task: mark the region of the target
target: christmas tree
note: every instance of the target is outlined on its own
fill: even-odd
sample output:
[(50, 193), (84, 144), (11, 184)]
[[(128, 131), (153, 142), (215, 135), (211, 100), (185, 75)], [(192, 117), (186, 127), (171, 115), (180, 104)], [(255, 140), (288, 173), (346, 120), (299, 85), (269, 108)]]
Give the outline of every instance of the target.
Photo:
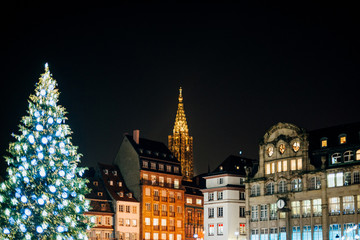
[(79, 166), (81, 154), (77, 153), (77, 147), (72, 145), (70, 136), (72, 132), (65, 122), (66, 109), (57, 104), (59, 93), (56, 88), (57, 84), (50, 73), (48, 64), (45, 64), (45, 73), (41, 75), (40, 80), (36, 85), (35, 94), (30, 96), (29, 101), (28, 115), (22, 118), (19, 128), (20, 135), (13, 134), (15, 141), (9, 145), (8, 154), (5, 158), (8, 164), (6, 181), (0, 184), (0, 239), (49, 239), (54, 240), (87, 239), (86, 230), (90, 228), (90, 221), (83, 213), (89, 209), (89, 201), (85, 199), (85, 194), (89, 193), (85, 179), (81, 177), (86, 169)]

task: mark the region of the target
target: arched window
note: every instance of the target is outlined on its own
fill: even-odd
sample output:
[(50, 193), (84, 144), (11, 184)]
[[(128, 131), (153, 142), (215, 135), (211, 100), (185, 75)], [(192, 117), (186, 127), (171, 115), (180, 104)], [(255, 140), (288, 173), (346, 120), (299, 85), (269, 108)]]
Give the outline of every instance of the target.
[(309, 190), (314, 190), (321, 189), (321, 182), (320, 177), (315, 177), (317, 176), (310, 178), (309, 183)]
[(295, 179), (291, 181), (291, 189), (293, 192), (297, 192), (302, 191), (302, 181), (299, 177), (298, 179)]
[(285, 180), (281, 180), (280, 182), (279, 180), (278, 187), (278, 191), (279, 193), (283, 193), (287, 192), (287, 184)]
[(274, 186), (275, 186), (274, 182), (271, 182), (267, 184), (266, 187), (266, 195), (273, 195), (274, 193)]
[(334, 153), (333, 155), (332, 153), (331, 160), (332, 165), (333, 164), (340, 163), (341, 161), (341, 154), (339, 153)]
[(260, 196), (260, 188), (259, 184), (256, 184), (252, 186), (251, 189), (251, 196)]
[(356, 151), (356, 160), (360, 160), (360, 149)]
[(353, 151), (347, 151), (343, 154), (344, 162), (346, 162), (353, 161), (354, 159), (354, 155)]

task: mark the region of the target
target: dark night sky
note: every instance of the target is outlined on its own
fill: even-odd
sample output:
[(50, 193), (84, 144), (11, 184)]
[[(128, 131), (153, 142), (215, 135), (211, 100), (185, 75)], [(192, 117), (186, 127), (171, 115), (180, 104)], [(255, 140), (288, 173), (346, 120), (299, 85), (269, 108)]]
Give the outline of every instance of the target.
[(194, 138), (194, 157), (196, 173), (206, 172), (209, 163), (212, 170), (230, 154), (237, 154), (241, 149), (245, 157), (258, 158), (258, 142), (269, 127), (280, 121), (293, 123), (308, 130), (346, 123), (360, 121), (359, 100), (359, 23), (355, 6), (321, 5), (301, 3), (292, 5), (254, 0), (251, 4), (188, 4), (163, 3), (140, 5), (126, 4), (108, 9), (91, 7), (76, 9), (54, 8), (48, 11), (23, 6), (11, 9), (1, 19), (1, 40), (5, 41), (1, 46), (1, 72), (0, 105), (1, 113), (0, 152), (3, 156), (11, 140), (11, 132), (17, 132), (20, 119), (26, 113), (28, 96), (34, 92), (34, 86), (44, 69), (44, 63), (48, 62), (61, 94), (60, 102), (68, 111), (68, 123), (73, 131), (73, 143), (79, 146), (79, 152), (83, 153), (82, 165), (93, 166), (98, 162), (111, 163), (115, 157), (125, 132), (132, 133), (132, 129), (140, 129), (140, 136), (167, 143), (167, 136), (172, 132), (177, 106), (179, 86), (183, 87), (184, 102), (190, 133)]

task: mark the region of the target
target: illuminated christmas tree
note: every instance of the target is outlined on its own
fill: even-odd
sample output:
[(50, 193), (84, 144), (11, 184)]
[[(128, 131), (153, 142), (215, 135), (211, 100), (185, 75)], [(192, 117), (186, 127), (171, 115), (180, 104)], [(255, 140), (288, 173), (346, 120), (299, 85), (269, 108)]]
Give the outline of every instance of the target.
[(8, 151), (9, 156), (5, 157), (8, 164), (7, 170), (8, 174), (6, 181), (0, 184), (0, 239), (49, 239), (54, 240), (87, 239), (86, 229), (90, 228), (90, 221), (83, 213), (89, 209), (89, 202), (84, 197), (89, 191), (86, 185), (86, 180), (81, 177), (86, 169), (79, 166), (81, 154), (77, 153), (77, 147), (72, 145), (70, 136), (72, 132), (66, 123), (65, 108), (57, 104), (59, 95), (56, 81), (52, 78), (47, 64), (45, 64), (45, 73), (41, 75), (40, 80), (36, 85), (35, 94), (30, 96), (29, 102), (28, 115), (23, 117), (19, 126), (21, 135), (13, 135), (16, 142), (10, 143)]

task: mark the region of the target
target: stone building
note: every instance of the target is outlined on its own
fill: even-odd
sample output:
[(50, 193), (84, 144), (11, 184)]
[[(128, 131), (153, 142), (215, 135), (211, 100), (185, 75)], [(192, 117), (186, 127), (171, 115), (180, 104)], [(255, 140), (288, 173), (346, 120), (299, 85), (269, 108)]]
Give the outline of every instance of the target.
[(134, 193), (134, 197), (140, 201), (140, 239), (149, 240), (184, 240), (184, 190), (181, 184), (182, 179), (180, 162), (176, 158), (163, 143), (142, 138), (139, 137), (139, 131), (135, 130), (133, 136), (126, 135), (123, 140), (115, 160), (114, 164), (118, 166), (121, 172), (125, 182), (130, 191)]
[(246, 194), (251, 197), (246, 199), (247, 222), (247, 238), (253, 240), (278, 240), (306, 240), (351, 239), (359, 238), (360, 206), (360, 123), (348, 124), (311, 131), (307, 131), (293, 124), (287, 123), (278, 123), (270, 128), (264, 135), (259, 146), (259, 165), (257, 169), (247, 168)]
[(245, 196), (245, 166), (251, 166), (256, 163), (255, 161), (237, 156), (230, 156), (213, 171), (205, 176), (206, 186), (202, 191), (204, 195), (204, 226), (205, 230), (204, 239), (209, 240), (246, 240)]

